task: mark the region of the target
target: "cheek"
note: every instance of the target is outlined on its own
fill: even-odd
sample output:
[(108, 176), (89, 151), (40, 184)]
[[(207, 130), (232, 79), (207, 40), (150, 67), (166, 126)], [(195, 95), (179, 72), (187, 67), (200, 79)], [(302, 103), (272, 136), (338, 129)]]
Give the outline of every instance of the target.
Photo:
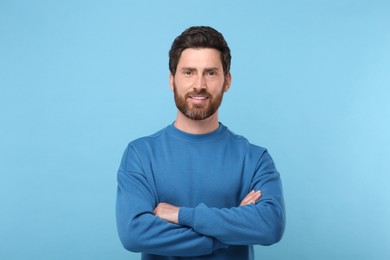
[(226, 92), (228, 89), (225, 83), (220, 81), (216, 82), (211, 83), (213, 84), (209, 84), (209, 91), (213, 96), (217, 96), (221, 94), (222, 93)]
[(175, 86), (179, 93), (185, 93), (192, 89), (193, 87), (193, 82), (192, 84), (191, 80), (183, 80), (177, 79), (175, 82)]
[(184, 97), (187, 92), (188, 91), (185, 91), (181, 85), (176, 80), (173, 84), (173, 91), (176, 98), (184, 98)]

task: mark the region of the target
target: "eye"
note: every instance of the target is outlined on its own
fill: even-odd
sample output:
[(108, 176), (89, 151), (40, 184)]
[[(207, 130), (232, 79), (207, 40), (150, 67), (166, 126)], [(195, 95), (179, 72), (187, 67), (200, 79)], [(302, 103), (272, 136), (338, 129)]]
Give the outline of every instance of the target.
[(209, 70), (208, 72), (207, 70), (207, 75), (210, 76), (215, 76), (216, 74), (217, 73), (213, 70)]
[(184, 70), (183, 73), (185, 76), (191, 76), (193, 74), (192, 71), (193, 70)]

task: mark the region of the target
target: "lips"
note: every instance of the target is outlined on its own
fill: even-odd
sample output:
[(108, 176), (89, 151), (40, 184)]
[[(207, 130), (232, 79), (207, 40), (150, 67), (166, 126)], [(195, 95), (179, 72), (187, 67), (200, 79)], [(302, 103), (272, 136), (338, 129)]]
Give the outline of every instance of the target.
[(189, 95), (188, 97), (191, 103), (192, 102), (194, 104), (198, 105), (202, 105), (206, 103), (208, 99), (208, 97), (206, 96), (192, 95), (194, 96)]
[(189, 98), (197, 100), (205, 100), (209, 97), (201, 96), (189, 96)]

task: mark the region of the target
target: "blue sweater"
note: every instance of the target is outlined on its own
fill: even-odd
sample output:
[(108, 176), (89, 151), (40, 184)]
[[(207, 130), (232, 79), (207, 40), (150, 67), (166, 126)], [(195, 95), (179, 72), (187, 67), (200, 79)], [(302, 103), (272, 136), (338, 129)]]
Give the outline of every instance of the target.
[[(118, 232), (121, 242), (126, 249), (135, 252), (142, 252), (142, 259), (211, 259), (236, 260), (253, 259), (253, 244), (270, 245), (279, 241), (283, 234), (285, 223), (284, 204), (280, 177), (269, 154), (266, 149), (250, 144), (246, 139), (231, 132), (222, 124), (212, 133), (197, 135), (188, 134), (179, 130), (172, 124), (151, 136), (140, 138), (130, 143), (124, 153), (118, 173), (118, 183), (116, 211)], [(181, 207), (179, 213), (179, 224), (173, 224), (154, 216), (153, 211), (159, 202), (164, 202)], [(252, 190), (262, 190), (262, 197), (257, 203), (239, 207), (240, 201)]]

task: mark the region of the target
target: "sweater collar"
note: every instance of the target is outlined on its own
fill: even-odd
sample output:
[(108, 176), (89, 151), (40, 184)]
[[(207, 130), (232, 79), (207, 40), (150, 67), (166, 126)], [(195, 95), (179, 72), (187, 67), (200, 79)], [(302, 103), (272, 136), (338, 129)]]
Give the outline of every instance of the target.
[(173, 123), (167, 127), (167, 133), (171, 135), (187, 141), (194, 142), (208, 142), (217, 140), (221, 138), (227, 131), (227, 127), (225, 126), (221, 123), (219, 123), (219, 127), (215, 130), (209, 133), (203, 134), (191, 134), (180, 130), (174, 126), (174, 123)]

